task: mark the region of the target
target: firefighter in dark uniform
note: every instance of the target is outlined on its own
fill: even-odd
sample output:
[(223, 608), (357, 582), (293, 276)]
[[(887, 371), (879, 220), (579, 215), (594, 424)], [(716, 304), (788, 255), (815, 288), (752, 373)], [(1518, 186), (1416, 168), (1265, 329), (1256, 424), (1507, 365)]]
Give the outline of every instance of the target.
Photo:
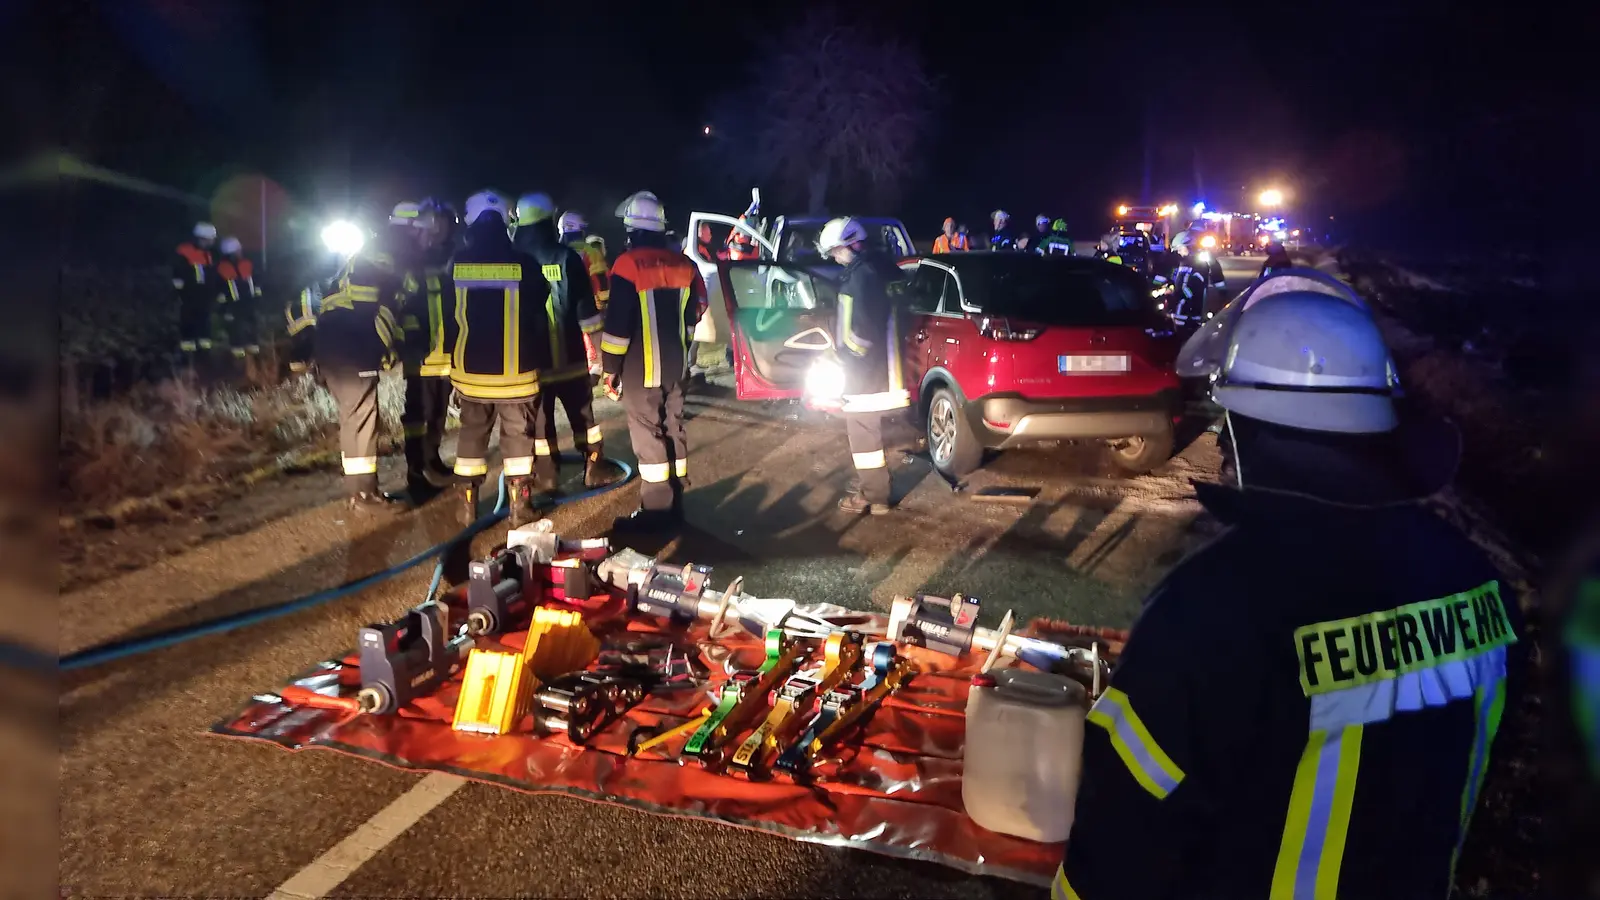
[(1016, 250), (1016, 239), (1009, 226), (1010, 216), (1004, 209), (995, 209), (990, 216), (992, 228), (989, 240), (989, 249), (996, 252), (1011, 251)]
[(500, 193), (485, 190), (468, 199), (465, 210), (466, 244), (451, 260), (456, 299), (456, 320), (459, 333), (451, 362), (450, 377), (458, 396), (461, 417), (454, 474), (464, 481), (466, 522), (475, 521), (481, 485), (488, 471), (487, 453), (491, 429), (498, 420), (512, 527), (518, 527), (536, 518), (532, 480), (541, 372), (550, 368), (550, 332), (547, 319), (549, 287), (536, 260), (514, 248), (509, 234), (510, 204)]
[(243, 254), (240, 239), (231, 236), (223, 238), (219, 245), (220, 254), (216, 269), (226, 293), (225, 302), (227, 329), (231, 355), (236, 359), (242, 360), (260, 355), (260, 345), (257, 333), (259, 316), (258, 303), (263, 291), (255, 276), (252, 260)]
[(194, 225), (191, 239), (177, 246), (172, 268), (172, 284), (177, 294), (179, 329), (179, 353), (183, 365), (193, 370), (200, 359), (208, 359), (214, 346), (215, 318), (225, 297), (225, 289), (216, 271), (212, 249), (217, 239), (217, 228), (209, 222), (199, 222)]
[[(1196, 486), (1203, 505), (1230, 527), (1174, 569), (1148, 599), (1107, 689), (1088, 714), (1081, 785), (1064, 863), (1051, 890), (1055, 898), (1274, 898), (1314, 900), (1446, 897), (1507, 701), (1507, 679), (1522, 668), (1518, 596), (1482, 549), (1423, 504), (1452, 478), (1461, 445), (1454, 429), (1400, 421), (1393, 364), (1370, 312), (1344, 297), (1295, 290), (1263, 297), (1242, 311), (1207, 359), (1236, 462), (1233, 484)], [(1221, 622), (1248, 651), (1214, 656), (1198, 680), (1192, 663), (1195, 641)]]
[(630, 435), (641, 477), (640, 510), (615, 524), (618, 529), (648, 531), (668, 528), (682, 520), (682, 494), (688, 484), (687, 447), (683, 415), (683, 385), (688, 338), (706, 307), (705, 287), (694, 261), (667, 243), (664, 211), (654, 194), (642, 191), (630, 196), (616, 211), (627, 229), (628, 248), (611, 266), (611, 296), (601, 337), (602, 363), (607, 394), (619, 396), (628, 416)]
[(453, 482), (453, 474), (439, 456), (451, 396), (450, 353), (456, 332), (454, 287), (450, 276), (451, 232), (455, 217), (432, 199), (397, 204), (389, 220), (398, 239), (396, 265), (402, 280), (400, 323), (405, 339), (400, 353), (405, 379), (405, 396), (402, 417), (407, 475), (407, 494), (413, 504), (425, 502)]
[[(596, 310), (603, 316), (609, 295), (609, 267), (603, 245), (598, 245), (588, 239), (586, 221), (580, 213), (569, 210), (559, 215), (558, 226), (561, 243), (571, 248), (585, 260), (590, 280)], [(585, 331), (584, 336), (585, 352), (589, 370), (592, 376), (599, 376), (601, 360), (595, 337)]]
[(551, 292), (545, 315), (551, 331), (551, 365), (540, 377), (539, 417), (535, 432), (535, 490), (553, 494), (558, 486), (556, 407), (558, 401), (565, 410), (572, 431), (574, 448), (584, 461), (586, 487), (596, 487), (613, 482), (621, 474), (603, 456), (603, 436), (593, 412), (593, 399), (584, 336), (599, 332), (603, 323), (595, 304), (588, 262), (578, 251), (562, 243), (556, 229), (554, 205), (548, 194), (528, 193), (517, 200), (513, 241), (517, 249), (537, 259)]
[(899, 349), (897, 312), (888, 293), (890, 285), (901, 280), (900, 270), (887, 256), (868, 249), (866, 229), (852, 218), (835, 218), (824, 225), (818, 240), (818, 251), (845, 267), (839, 285), (839, 319), (836, 330), (845, 376), (842, 413), (846, 422), (846, 431), (860, 487), (839, 501), (840, 508), (853, 513), (885, 514), (892, 508), (891, 484), (883, 442), (882, 423), (884, 414), (909, 407), (909, 395), (904, 386)]
[(1175, 291), (1173, 315), (1174, 322), (1180, 326), (1193, 326), (1205, 323), (1210, 292), (1225, 289), (1226, 285), (1221, 269), (1210, 250), (1204, 250), (1197, 246), (1199, 239), (1194, 232), (1186, 231), (1173, 238), (1172, 249), (1177, 263), (1169, 275), (1154, 278), (1156, 284), (1173, 283)]
[(397, 351), (402, 339), (395, 308), (400, 286), (383, 249), (366, 247), (366, 237), (357, 225), (339, 221), (323, 231), (324, 242), (340, 261), (335, 276), (305, 288), (287, 311), (289, 333), (299, 351), (293, 355), (303, 368), (307, 343), (302, 336), (314, 326), (312, 349), (316, 365), (338, 408), (342, 466), (352, 509), (363, 511), (381, 507), (387, 502), (378, 488), (378, 385), (381, 372), (397, 362)]

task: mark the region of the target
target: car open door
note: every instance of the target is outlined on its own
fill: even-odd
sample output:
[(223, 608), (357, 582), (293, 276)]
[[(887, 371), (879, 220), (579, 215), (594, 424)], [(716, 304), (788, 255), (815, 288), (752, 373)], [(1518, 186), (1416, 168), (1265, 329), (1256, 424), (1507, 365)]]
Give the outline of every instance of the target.
[(710, 345), (731, 341), (725, 303), (722, 298), (722, 285), (717, 273), (719, 258), (707, 258), (699, 247), (698, 235), (701, 224), (712, 225), (714, 235), (721, 235), (710, 244), (714, 254), (724, 250), (728, 236), (736, 230), (750, 237), (758, 248), (762, 259), (776, 259), (776, 252), (773, 243), (755, 227), (731, 216), (712, 213), (693, 212), (690, 219), (684, 250), (698, 266), (707, 290), (708, 313), (694, 331), (693, 340)]
[(835, 344), (832, 334), (837, 316), (837, 285), (801, 267), (762, 260), (722, 261), (719, 266), (720, 290), (734, 335), (734, 360), (737, 398), (745, 400), (800, 398), (812, 365), (819, 359), (833, 356)]

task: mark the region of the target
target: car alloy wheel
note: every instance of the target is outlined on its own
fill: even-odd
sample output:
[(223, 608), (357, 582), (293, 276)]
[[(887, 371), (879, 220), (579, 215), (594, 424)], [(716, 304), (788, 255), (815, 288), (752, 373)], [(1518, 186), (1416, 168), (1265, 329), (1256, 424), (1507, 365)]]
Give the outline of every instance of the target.
[(942, 394), (933, 399), (928, 418), (928, 432), (930, 452), (936, 464), (942, 466), (948, 466), (954, 455), (957, 440), (956, 411), (953, 403), (948, 396)]

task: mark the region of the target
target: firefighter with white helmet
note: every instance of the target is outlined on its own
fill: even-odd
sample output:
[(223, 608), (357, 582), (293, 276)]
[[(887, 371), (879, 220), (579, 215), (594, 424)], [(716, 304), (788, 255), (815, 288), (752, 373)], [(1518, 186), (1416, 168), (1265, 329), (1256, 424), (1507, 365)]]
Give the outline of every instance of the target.
[[(562, 213), (557, 222), (557, 228), (562, 243), (570, 247), (584, 259), (589, 277), (596, 310), (603, 314), (609, 295), (609, 267), (603, 240), (597, 236), (587, 235), (588, 224), (580, 213), (570, 210)], [(591, 334), (586, 331), (583, 338), (590, 375), (597, 376), (600, 372), (600, 358), (599, 351)]]
[(208, 358), (213, 348), (216, 328), (215, 320), (226, 297), (225, 289), (216, 271), (212, 249), (217, 239), (217, 228), (209, 222), (198, 222), (193, 226), (191, 238), (178, 245), (172, 265), (172, 282), (179, 310), (179, 351), (184, 365), (192, 370), (200, 358)]
[[(1507, 676), (1519, 668), (1520, 613), (1512, 587), (1477, 545), (1423, 503), (1451, 480), (1460, 451), (1458, 434), (1402, 414), (1394, 365), (1370, 311), (1333, 291), (1265, 291), (1228, 312), (1227, 339), (1204, 343), (1236, 460), (1235, 475), (1220, 485), (1195, 485), (1200, 503), (1228, 528), (1170, 572), (1145, 604), (1107, 689), (1089, 713), (1075, 821), (1052, 895), (1090, 900), (1111, 897), (1410, 898), (1447, 895), (1506, 703)], [(1228, 655), (1211, 675), (1232, 688), (1220, 699), (1207, 680), (1196, 680), (1188, 654), (1196, 636), (1220, 621), (1240, 624), (1248, 653)]]
[(224, 315), (231, 355), (240, 360), (258, 355), (260, 351), (257, 322), (259, 317), (258, 302), (263, 293), (254, 270), (253, 261), (243, 253), (242, 243), (237, 237), (227, 236), (220, 241), (216, 270), (225, 290)]
[(885, 255), (869, 247), (867, 230), (853, 218), (836, 218), (825, 224), (818, 239), (819, 252), (845, 267), (838, 288), (839, 314), (835, 336), (845, 372), (842, 413), (859, 487), (840, 501), (840, 508), (853, 513), (885, 514), (892, 508), (891, 483), (883, 442), (882, 421), (885, 414), (909, 407), (909, 394), (904, 385), (899, 346), (897, 311), (888, 293), (890, 285), (901, 280), (900, 269)]
[(990, 213), (991, 233), (989, 240), (989, 250), (994, 251), (1008, 251), (1016, 249), (1016, 239), (1009, 227), (1010, 216), (1004, 209), (996, 209)]
[(499, 192), (485, 189), (469, 198), (465, 205), (466, 245), (453, 256), (451, 270), (457, 301), (456, 319), (459, 329), (450, 365), (450, 377), (458, 397), (460, 424), (454, 473), (464, 484), (464, 512), (468, 524), (476, 519), (479, 494), (488, 470), (487, 451), (491, 432), (497, 420), (500, 427), (500, 448), (513, 528), (536, 518), (533, 478), (537, 416), (541, 377), (551, 364), (551, 331), (546, 314), (550, 289), (537, 260), (514, 247), (508, 229), (512, 215), (511, 203)]
[(621, 530), (657, 531), (669, 529), (681, 522), (683, 494), (688, 485), (688, 448), (683, 415), (683, 387), (689, 338), (707, 303), (704, 283), (695, 262), (667, 242), (665, 213), (657, 196), (644, 190), (629, 196), (615, 211), (627, 231), (627, 250), (615, 261), (610, 273), (613, 302), (606, 309), (600, 343), (606, 393), (619, 398), (625, 409), (641, 481), (640, 509), (615, 524)]
[(404, 337), (400, 355), (405, 379), (405, 395), (402, 415), (408, 498), (413, 505), (425, 502), (453, 483), (452, 471), (441, 461), (440, 450), (452, 388), (449, 378), (451, 348), (455, 331), (455, 292), (450, 273), (451, 237), (455, 217), (440, 202), (430, 198), (396, 205), (390, 219), (395, 267), (402, 280), (400, 322)]

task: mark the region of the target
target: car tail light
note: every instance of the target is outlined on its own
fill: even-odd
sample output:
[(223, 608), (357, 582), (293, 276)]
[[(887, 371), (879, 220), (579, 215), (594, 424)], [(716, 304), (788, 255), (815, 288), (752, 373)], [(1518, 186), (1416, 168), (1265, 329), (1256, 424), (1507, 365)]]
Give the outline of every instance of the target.
[(1040, 333), (1040, 329), (1034, 328), (1013, 329), (1005, 318), (999, 317), (983, 317), (979, 323), (979, 330), (982, 335), (993, 340), (1006, 341), (1027, 341), (1036, 338)]

